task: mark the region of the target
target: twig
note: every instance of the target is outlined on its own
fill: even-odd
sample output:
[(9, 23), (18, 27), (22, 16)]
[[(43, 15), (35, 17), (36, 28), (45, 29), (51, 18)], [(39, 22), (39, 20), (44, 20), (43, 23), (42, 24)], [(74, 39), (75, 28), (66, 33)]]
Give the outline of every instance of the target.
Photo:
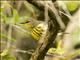
[(26, 51), (28, 50), (24, 51), (26, 50), (15, 49), (16, 52), (27, 53), (28, 54), (32, 54), (33, 52), (31, 50), (29, 51), (30, 50)]
[[(51, 1), (46, 2), (48, 5), (47, 6), (50, 11), (55, 15), (57, 21), (60, 26), (60, 27), (63, 31), (65, 28), (64, 22), (62, 22), (62, 20), (59, 15), (57, 10), (54, 5)], [(44, 7), (45, 5), (43, 4), (46, 4), (42, 1), (37, 1), (37, 3), (42, 4)]]
[(45, 9), (44, 13), (45, 17), (45, 22), (48, 23), (49, 18), (48, 13), (48, 9), (47, 5), (48, 7), (47, 2), (43, 1), (45, 2)]
[[(48, 49), (51, 47), (51, 45), (55, 39), (59, 29), (58, 25), (56, 25), (56, 21), (53, 20), (49, 20), (49, 22), (48, 22), (48, 29), (47, 29), (46, 34), (43, 35), (42, 38), (39, 40), (43, 42), (39, 43), (37, 48), (34, 53), (32, 55), (30, 60), (43, 60), (44, 59), (44, 57), (46, 54), (47, 51), (48, 51)], [(39, 2), (39, 1), (38, 1)], [(47, 1), (46, 2), (47, 2)], [(44, 5), (45, 6), (45, 5)], [(47, 13), (48, 13), (48, 12)], [(45, 17), (46, 18), (46, 17)], [(47, 19), (46, 19), (47, 20)], [(53, 26), (54, 25), (54, 26)]]
[(11, 25), (12, 21), (11, 19), (9, 26), (8, 33), (8, 39), (6, 43), (7, 43), (6, 46), (1, 54), (1, 56), (5, 56), (5, 55), (10, 53), (8, 52), (11, 48), (12, 47), (11, 42), (12, 42), (11, 39), (12, 27), (12, 23)]
[(58, 11), (68, 17), (70, 21), (72, 18), (73, 17), (61, 11)]
[(57, 10), (52, 2), (49, 2), (50, 7), (49, 5), (49, 7), (55, 15), (56, 19), (59, 24), (61, 29), (64, 30), (65, 28), (64, 22), (62, 22), (62, 20), (60, 16), (59, 15)]

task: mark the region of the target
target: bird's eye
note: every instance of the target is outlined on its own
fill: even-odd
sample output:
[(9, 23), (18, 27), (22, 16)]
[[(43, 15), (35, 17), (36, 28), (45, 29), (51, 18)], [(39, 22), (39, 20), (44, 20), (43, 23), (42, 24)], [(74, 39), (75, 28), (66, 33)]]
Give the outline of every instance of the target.
[(27, 22), (22, 22), (21, 24), (29, 23), (31, 21), (25, 21)]
[(24, 23), (29, 23), (31, 21), (27, 21)]
[(40, 26), (36, 28), (42, 28)]

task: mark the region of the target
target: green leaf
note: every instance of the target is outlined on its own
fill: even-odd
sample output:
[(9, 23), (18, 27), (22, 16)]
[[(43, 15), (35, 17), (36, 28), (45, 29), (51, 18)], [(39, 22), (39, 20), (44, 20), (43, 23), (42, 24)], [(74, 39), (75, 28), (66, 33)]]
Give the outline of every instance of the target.
[(17, 10), (15, 8), (13, 11), (13, 20), (14, 24), (18, 22), (19, 22), (19, 15)]
[(67, 2), (67, 7), (70, 12), (75, 11), (79, 6), (79, 2)]
[(0, 55), (1, 56), (5, 56), (9, 54), (11, 50), (9, 49), (5, 49)]
[(48, 50), (48, 54), (54, 54), (56, 50), (56, 48), (51, 48)]
[(15, 56), (8, 55), (4, 57), (3, 56), (2, 60), (17, 60)]
[(0, 12), (1, 20), (4, 20), (2, 21), (7, 22), (7, 17), (4, 12), (4, 9), (2, 8), (0, 8)]

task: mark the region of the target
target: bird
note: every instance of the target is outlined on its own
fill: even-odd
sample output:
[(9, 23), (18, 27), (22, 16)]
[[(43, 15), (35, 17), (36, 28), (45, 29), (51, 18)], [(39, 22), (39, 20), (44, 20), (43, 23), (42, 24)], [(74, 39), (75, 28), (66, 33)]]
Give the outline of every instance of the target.
[[(17, 42), (16, 45), (16, 47), (20, 50), (24, 51), (28, 51), (28, 53), (31, 49), (32, 50), (34, 51), (36, 48), (38, 44), (38, 41), (45, 32), (47, 30), (47, 26), (48, 27), (46, 22), (44, 21), (39, 21), (35, 19), (30, 18), (24, 21), (22, 21), (17, 25), (19, 26), (23, 29), (24, 29), (29, 33), (21, 33), (21, 35), (20, 32), (18, 36), (20, 37)], [(31, 54), (21, 52), (17, 52), (17, 54), (16, 58), (19, 60), (29, 60), (31, 56)], [(20, 34), (21, 36), (19, 36)], [(32, 51), (31, 53), (33, 53)]]

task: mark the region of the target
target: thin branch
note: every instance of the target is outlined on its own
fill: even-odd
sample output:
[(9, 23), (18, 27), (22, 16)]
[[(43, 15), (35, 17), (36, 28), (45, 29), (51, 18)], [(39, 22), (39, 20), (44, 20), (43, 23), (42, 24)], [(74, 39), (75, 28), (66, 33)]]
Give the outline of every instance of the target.
[[(63, 31), (65, 28), (65, 27), (64, 23), (59, 15), (57, 10), (54, 5), (51, 1), (46, 2), (48, 5), (47, 6), (50, 11), (55, 15), (57, 21), (60, 26), (60, 27)], [(42, 5), (45, 6), (45, 3), (42, 1), (38, 1), (36, 2)]]
[[(2, 55), (7, 51), (10, 49), (11, 49), (12, 46), (11, 43), (12, 42), (11, 39), (12, 27), (12, 23), (11, 25), (12, 21), (11, 19), (8, 30), (8, 39), (6, 43), (7, 43), (6, 46), (1, 54)], [(8, 53), (7, 52), (7, 54), (8, 54)]]
[(26, 50), (15, 49), (16, 52), (20, 52), (25, 54), (28, 53), (26, 54), (31, 54), (34, 53), (30, 50), (31, 51), (28, 50), (24, 51)]
[(49, 18), (48, 13), (48, 9), (46, 1), (45, 3), (45, 13), (44, 11), (45, 18), (45, 22), (48, 23)]
[(58, 11), (68, 17), (70, 21), (72, 18), (73, 17), (61, 11)]
[[(30, 60), (43, 60), (45, 55), (46, 55), (46, 53), (51, 46), (51, 45), (55, 39), (57, 35), (59, 28), (57, 24), (56, 26), (56, 21), (52, 20), (49, 20), (48, 23), (48, 28), (46, 32), (46, 35), (45, 33), (39, 41), (38, 46), (34, 53), (32, 55)], [(48, 13), (48, 12), (47, 11), (47, 13)], [(46, 18), (46, 17), (45, 16), (45, 18)], [(54, 25), (54, 26), (53, 27), (53, 25)], [(40, 43), (40, 41), (41, 41), (41, 42)]]
[(65, 25), (60, 16), (59, 15), (57, 10), (52, 2), (49, 2), (50, 7), (49, 5), (49, 7), (55, 15), (56, 19), (60, 26), (63, 31), (65, 29)]

